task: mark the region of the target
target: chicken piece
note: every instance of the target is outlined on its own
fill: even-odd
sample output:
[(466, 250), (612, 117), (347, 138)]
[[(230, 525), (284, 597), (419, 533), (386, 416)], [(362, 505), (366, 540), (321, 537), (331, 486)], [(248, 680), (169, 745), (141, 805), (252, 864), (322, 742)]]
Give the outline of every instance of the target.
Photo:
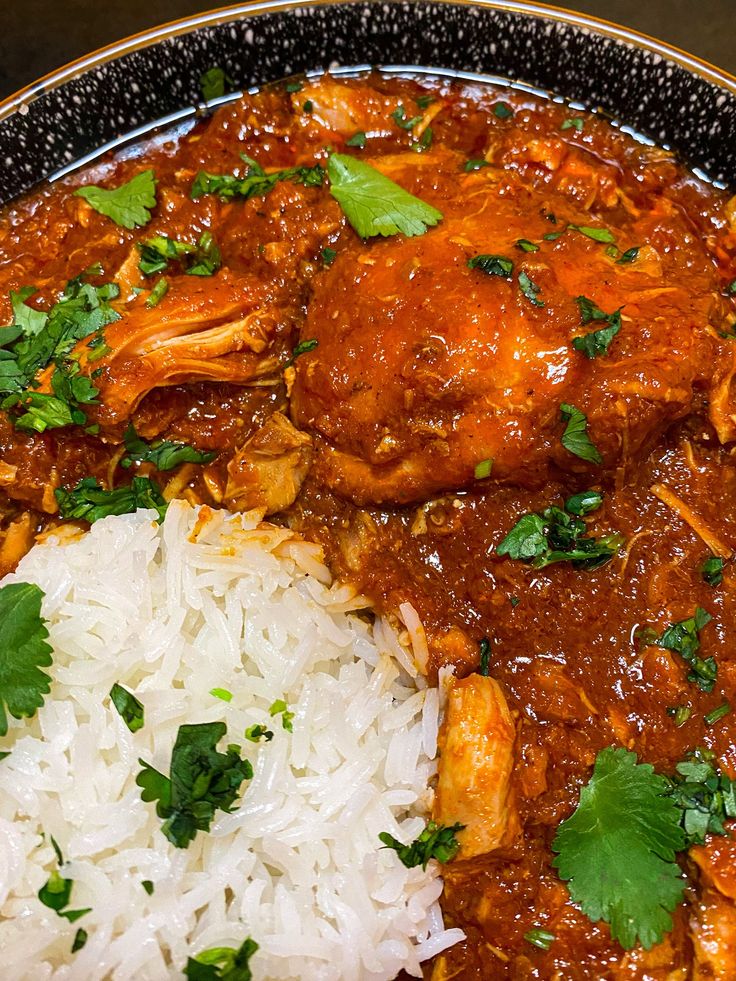
[[(460, 155), (442, 149), (375, 158), (373, 165), (409, 191), (443, 211), (443, 220), (421, 237), (362, 241), (355, 236), (329, 269), (317, 276), (302, 339), (317, 339), (318, 347), (298, 359), (291, 412), (296, 425), (317, 434), (317, 472), (335, 492), (358, 503), (409, 503), (473, 484), (477, 464), (493, 459), (490, 480), (539, 487), (557, 467), (596, 479), (642, 458), (666, 429), (691, 411), (698, 388), (708, 388), (718, 341), (708, 326), (714, 268), (705, 250), (687, 271), (663, 248), (661, 265), (618, 264), (597, 241), (567, 225), (601, 227), (601, 221), (578, 211), (567, 195), (525, 184), (519, 174), (490, 166), (466, 175)], [(574, 338), (601, 326), (600, 321), (583, 326), (576, 297), (590, 297), (608, 315), (622, 308), (623, 325), (605, 355), (590, 359), (571, 345)], [(604, 458), (600, 468), (563, 448), (560, 404), (570, 403), (588, 415), (588, 434)], [(686, 219), (674, 213), (624, 218), (625, 228), (608, 228), (621, 243), (657, 236), (650, 230), (655, 221), (684, 236)], [(468, 260), (483, 253), (512, 261), (513, 273), (468, 268)], [(539, 244), (537, 251), (523, 252), (515, 245), (521, 238)]]
[(310, 467), (312, 456), (312, 440), (310, 436), (297, 430), (283, 413), (274, 412), (264, 424), (238, 451), (228, 465), (228, 478), (225, 494), (225, 504), (233, 510), (245, 511), (257, 507), (265, 507), (267, 516), (282, 510), (294, 502)]
[[(700, 870), (701, 894), (699, 901), (694, 904), (691, 920), (691, 935), (694, 951), (694, 961), (692, 977), (695, 981), (732, 981), (736, 976), (736, 839), (729, 837), (712, 836), (705, 846), (697, 846), (691, 849), (690, 856)], [(732, 823), (731, 834), (736, 826)]]
[(434, 820), (447, 826), (458, 822), (466, 826), (458, 837), (460, 844), (459, 859), (469, 859), (511, 843), (519, 833), (520, 824), (511, 786), (511, 778), (515, 763), (514, 747), (516, 736), (515, 724), (500, 686), (493, 678), (472, 674), (461, 680), (455, 680), (449, 692), (445, 718), (439, 740), (440, 757), (437, 790), (434, 805)]

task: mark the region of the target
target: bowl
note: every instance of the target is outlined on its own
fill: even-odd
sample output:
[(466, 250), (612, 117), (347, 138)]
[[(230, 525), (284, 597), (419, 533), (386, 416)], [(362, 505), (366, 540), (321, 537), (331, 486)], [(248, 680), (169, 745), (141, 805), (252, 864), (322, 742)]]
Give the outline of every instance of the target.
[(44, 179), (57, 177), (79, 162), (160, 125), (171, 124), (201, 111), (200, 75), (213, 66), (223, 66), (239, 87), (246, 88), (301, 72), (374, 66), (436, 68), (447, 74), (491, 76), (553, 92), (584, 107), (601, 109), (640, 136), (676, 151), (702, 175), (722, 184), (736, 183), (736, 79), (698, 59), (645, 36), (599, 20), (539, 4), (494, 0), (431, 2), (427, 0), (348, 0), (341, 2), (277, 0), (231, 6), (167, 24), (102, 49), (51, 74), (0, 103), (0, 203), (4, 203)]

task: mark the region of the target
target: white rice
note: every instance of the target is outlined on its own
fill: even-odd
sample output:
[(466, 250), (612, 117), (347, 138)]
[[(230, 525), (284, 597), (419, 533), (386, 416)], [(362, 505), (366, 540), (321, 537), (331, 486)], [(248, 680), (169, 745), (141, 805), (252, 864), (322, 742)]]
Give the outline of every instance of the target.
[[(149, 512), (105, 519), (76, 540), (38, 544), (0, 585), (18, 581), (37, 583), (46, 593), (43, 607), (54, 652), (51, 693), (33, 720), (13, 720), (0, 749), (11, 753), (0, 766), (0, 978), (21, 979), (180, 979), (188, 957), (214, 946), (238, 947), (248, 935), (260, 945), (251, 962), (254, 979), (393, 979), (401, 969), (420, 977), (420, 963), (463, 937), (460, 930), (444, 930), (438, 900), (442, 885), (437, 866), (408, 870), (376, 838), (384, 830), (407, 842), (422, 830), (431, 801), (430, 783), (435, 773), (439, 698), (407, 671), (412, 662), (387, 622), (373, 627), (352, 612), (366, 605), (347, 588), (332, 586), (318, 549), (279, 529), (258, 524), (258, 514), (233, 516), (176, 502), (160, 527)], [(218, 811), (209, 833), (199, 832), (187, 849), (177, 849), (164, 837), (154, 804), (144, 803), (135, 782), (141, 757), (168, 775), (173, 743), (180, 724), (225, 721), (228, 741), (240, 745), (255, 769), (231, 815)], [(49, 836), (53, 835), (67, 860), (61, 874), (74, 882), (70, 907), (92, 909), (73, 925), (39, 902), (37, 893), (58, 866)], [(110, 702), (109, 690), (116, 681), (135, 693), (145, 705), (145, 727), (132, 735)], [(268, 714), (269, 705), (282, 698), (295, 713), (292, 735)], [(244, 729), (259, 722), (275, 731), (272, 742), (254, 744), (243, 739)], [(89, 933), (83, 950), (70, 954), (78, 926)], [(209, 694), (215, 686), (234, 693), (230, 703)], [(146, 879), (155, 885), (150, 897), (141, 884)]]

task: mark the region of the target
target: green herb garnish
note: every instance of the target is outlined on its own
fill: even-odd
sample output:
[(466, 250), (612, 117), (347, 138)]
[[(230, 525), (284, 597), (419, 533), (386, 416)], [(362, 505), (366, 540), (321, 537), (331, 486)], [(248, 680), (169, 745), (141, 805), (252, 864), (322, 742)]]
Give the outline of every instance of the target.
[(221, 254), (210, 232), (205, 232), (200, 237), (196, 245), (172, 239), (166, 236), (160, 235), (137, 244), (141, 254), (139, 265), (140, 271), (147, 276), (167, 270), (172, 261), (181, 264), (184, 272), (189, 275), (207, 276), (212, 275), (221, 267)]
[(524, 934), (524, 939), (530, 944), (542, 950), (549, 950), (556, 938), (555, 934), (540, 928), (533, 928)]
[(704, 720), (707, 725), (711, 726), (715, 724), (732, 711), (732, 707), (728, 701), (724, 701), (723, 703), (708, 713), (704, 715)]
[(220, 722), (180, 725), (173, 749), (170, 766), (170, 776), (166, 777), (143, 760), (139, 760), (143, 768), (135, 780), (141, 791), (141, 797), (146, 802), (157, 801), (156, 813), (163, 820), (162, 831), (169, 841), (179, 848), (186, 848), (199, 831), (208, 831), (217, 809), (229, 813), (244, 780), (252, 778), (253, 772), (250, 762), (241, 758), (238, 747), (229, 745), (225, 754), (216, 750), (217, 743), (226, 735), (226, 725)]
[(539, 245), (526, 239), (518, 239), (515, 244), (516, 248), (524, 252), (529, 253), (538, 251), (540, 247)]
[(156, 205), (156, 182), (153, 169), (148, 169), (138, 174), (126, 183), (116, 188), (108, 189), (92, 185), (78, 188), (73, 194), (82, 198), (95, 210), (112, 220), (121, 227), (132, 229), (146, 225), (151, 220), (151, 211)]
[(77, 952), (85, 946), (88, 939), (88, 933), (81, 926), (76, 932), (71, 949), (72, 954)]
[(132, 422), (126, 429), (123, 437), (127, 455), (121, 459), (120, 464), (123, 468), (130, 468), (133, 463), (151, 463), (158, 471), (165, 472), (171, 470), (185, 463), (208, 464), (218, 455), (214, 451), (199, 451), (186, 443), (159, 439), (149, 443), (139, 437)]
[(196, 176), (189, 195), (195, 200), (206, 194), (215, 194), (225, 200), (237, 198), (245, 200), (258, 196), (266, 196), (279, 182), (288, 181), (306, 186), (321, 186), (324, 179), (324, 169), (318, 164), (312, 167), (293, 167), (267, 174), (257, 162), (251, 158), (243, 156), (243, 160), (247, 165), (247, 171), (244, 177), (228, 174), (215, 174), (202, 170)]
[(569, 223), (567, 229), (578, 232), (594, 241), (601, 243), (608, 243), (615, 244), (615, 238), (609, 229), (602, 228), (598, 228), (587, 226), (581, 226)]
[(514, 113), (513, 109), (506, 102), (497, 102), (493, 108), (493, 112), (496, 117), (500, 119), (506, 119), (512, 117)]
[(697, 607), (693, 617), (671, 624), (654, 643), (679, 655), (691, 669), (687, 677), (690, 682), (697, 683), (702, 691), (709, 692), (713, 689), (717, 675), (717, 665), (713, 656), (703, 660), (699, 655), (700, 645), (700, 632), (713, 618), (703, 608)]
[(132, 734), (144, 727), (144, 705), (129, 691), (115, 682), (110, 692), (111, 701)]
[(272, 718), (281, 714), (283, 729), (289, 732), (293, 732), (293, 720), (296, 714), (292, 711), (289, 711), (286, 701), (278, 699), (273, 702), (269, 708), (269, 713)]
[(522, 270), (519, 274), (518, 280), (520, 289), (523, 294), (534, 306), (541, 307), (545, 306), (544, 302), (538, 298), (541, 288), (531, 280), (526, 271)]
[(413, 129), (416, 125), (422, 121), (423, 116), (419, 115), (409, 118), (403, 105), (399, 105), (395, 111), (391, 113), (391, 117), (399, 127), (407, 131)]
[(157, 281), (146, 300), (146, 306), (149, 308), (154, 308), (163, 298), (167, 294), (169, 287), (168, 281), (165, 277), (161, 277)]
[(567, 881), (572, 900), (593, 921), (603, 920), (609, 923), (612, 937), (628, 950), (640, 942), (647, 950), (659, 942), (672, 927), (671, 913), (683, 898), (685, 881), (674, 855), (685, 847), (685, 836), (680, 825), (681, 812), (672, 797), (668, 796), (669, 782), (648, 764), (638, 764), (636, 755), (624, 749), (609, 747), (598, 753), (591, 779), (581, 790), (579, 803), (573, 815), (560, 825), (552, 845), (557, 855), (553, 862), (563, 880)]
[(617, 260), (617, 264), (629, 264), (635, 262), (638, 256), (640, 249), (639, 245), (625, 250)]
[(484, 159), (469, 159), (464, 165), (464, 172), (472, 172), (477, 171), (485, 167), (491, 166), (490, 162)]
[(50, 692), (50, 678), (43, 669), (51, 666), (53, 650), (46, 640), (50, 637), (40, 610), (45, 593), (36, 585), (25, 583), (10, 583), (0, 588), (0, 736), (6, 736), (8, 729), (8, 713), (15, 719), (30, 718), (44, 705), (44, 696)]
[(267, 742), (272, 740), (275, 734), (265, 726), (261, 724), (255, 724), (245, 728), (244, 737), (248, 740), (255, 743), (259, 742), (264, 738)]
[(248, 937), (238, 950), (228, 947), (211, 948), (201, 952), (193, 958), (188, 958), (184, 974), (188, 981), (252, 981), (252, 971), (250, 967), (250, 959), (259, 950), (259, 945)]
[(504, 278), (511, 278), (513, 271), (513, 261), (500, 255), (486, 254), (479, 254), (467, 260), (467, 266), (471, 269), (479, 269), (488, 275), (498, 276)]
[(330, 192), (340, 205), (348, 221), (359, 236), (366, 238), (378, 235), (385, 236), (401, 233), (407, 236), (421, 235), (441, 220), (442, 214), (437, 209), (415, 197), (372, 167), (355, 158), (339, 154), (331, 154), (328, 164), (328, 173), (330, 181)]
[(711, 554), (702, 564), (700, 568), (701, 575), (704, 582), (713, 587), (721, 585), (723, 578), (723, 574), (724, 562), (723, 558)]
[(84, 478), (71, 490), (57, 488), (54, 492), (58, 504), (61, 517), (65, 519), (83, 520), (92, 523), (110, 515), (120, 515), (134, 512), (141, 508), (157, 510), (159, 516), (159, 520), (163, 520), (167, 505), (158, 488), (149, 478), (135, 476), (130, 485), (111, 490), (104, 490), (93, 477)]
[(489, 638), (485, 637), (480, 640), (480, 660), (478, 674), (486, 677), (490, 675), (490, 664), (491, 644)]
[(591, 300), (584, 296), (579, 296), (575, 299), (580, 311), (582, 325), (586, 325), (592, 322), (604, 322), (605, 326), (586, 334), (575, 337), (572, 343), (574, 348), (590, 359), (607, 354), (610, 344), (621, 328), (621, 308), (610, 314), (605, 313)]
[(489, 458), (481, 461), (475, 465), (474, 474), (475, 479), (485, 479), (490, 476), (492, 470), (493, 460)]
[(736, 783), (718, 769), (713, 752), (697, 747), (683, 762), (677, 763), (675, 775), (669, 779), (669, 795), (681, 812), (680, 823), (686, 839), (686, 846), (704, 843), (706, 834), (726, 835), (725, 821), (729, 818), (736, 818)]
[(588, 422), (585, 414), (573, 405), (562, 403), (559, 408), (562, 421), (566, 423), (566, 427), (561, 437), (561, 444), (572, 454), (586, 461), (598, 464), (602, 464), (602, 457), (598, 450), (589, 438), (587, 431)]
[(405, 867), (412, 868), (420, 866), (425, 870), (430, 859), (434, 859), (443, 864), (449, 862), (456, 854), (460, 846), (455, 835), (466, 827), (458, 823), (451, 826), (438, 825), (431, 820), (418, 837), (409, 845), (403, 844), (387, 832), (382, 832), (377, 836), (385, 847), (395, 850), (400, 860)]
[(560, 127), (561, 132), (571, 129), (575, 129), (579, 133), (583, 131), (585, 120), (581, 117), (572, 117), (563, 121)]
[(367, 138), (366, 133), (362, 131), (358, 131), (346, 141), (346, 146), (354, 147), (362, 149), (365, 148)]
[(203, 100), (207, 102), (224, 96), (227, 88), (235, 85), (234, 81), (222, 68), (215, 66), (203, 73), (200, 77), (200, 89), (202, 94)]

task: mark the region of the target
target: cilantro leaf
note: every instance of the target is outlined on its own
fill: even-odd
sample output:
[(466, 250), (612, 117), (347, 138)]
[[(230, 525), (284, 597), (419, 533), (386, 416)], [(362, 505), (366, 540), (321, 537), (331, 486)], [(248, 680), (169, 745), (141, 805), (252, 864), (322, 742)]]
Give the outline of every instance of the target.
[(50, 692), (50, 677), (41, 669), (52, 665), (52, 647), (47, 643), (48, 633), (41, 612), (41, 603), (45, 594), (37, 585), (25, 583), (12, 583), (0, 588), (0, 736), (6, 735), (8, 730), (7, 712), (16, 719), (31, 718), (44, 703), (44, 696)]
[(272, 740), (275, 734), (265, 726), (261, 724), (254, 724), (248, 727), (247, 727), (244, 733), (244, 737), (248, 740), (255, 743), (259, 742), (263, 739), (268, 742)]
[(136, 175), (128, 182), (116, 188), (107, 189), (92, 185), (78, 188), (73, 194), (82, 198), (95, 210), (109, 218), (122, 227), (129, 229), (143, 226), (151, 220), (151, 211), (156, 205), (156, 182), (153, 169), (148, 169)]
[(93, 477), (84, 478), (71, 490), (57, 488), (54, 492), (58, 504), (61, 517), (67, 519), (83, 520), (92, 523), (110, 515), (120, 515), (130, 513), (142, 508), (156, 509), (162, 521), (167, 505), (158, 488), (149, 478), (135, 476), (130, 485), (111, 490), (104, 490)]
[(624, 251), (618, 259), (616, 260), (617, 264), (629, 264), (634, 262), (638, 258), (638, 254), (640, 250), (641, 246), (634, 246)]
[(161, 301), (168, 291), (169, 287), (168, 281), (165, 277), (161, 277), (157, 281), (146, 300), (146, 307), (153, 308)]
[(111, 701), (132, 734), (144, 727), (144, 705), (129, 691), (119, 684), (114, 683), (110, 692)]
[(85, 946), (88, 939), (88, 933), (83, 928), (79, 928), (76, 932), (71, 949), (71, 953), (76, 953)]
[(123, 438), (127, 454), (121, 461), (121, 467), (128, 469), (134, 462), (138, 463), (145, 462), (150, 463), (162, 472), (168, 471), (175, 468), (184, 463), (208, 464), (217, 456), (216, 452), (208, 451), (199, 451), (185, 443), (167, 440), (159, 440), (149, 443), (139, 437), (132, 422), (125, 431)]
[(569, 498), (565, 503), (565, 511), (552, 505), (540, 513), (524, 514), (496, 548), (497, 555), (532, 563), (534, 568), (542, 568), (561, 561), (570, 561), (574, 567), (590, 571), (601, 566), (613, 558), (622, 542), (621, 536), (616, 534), (605, 536), (600, 539), (586, 535), (587, 525), (578, 515), (589, 513), (601, 504), (601, 496), (596, 492), (591, 491)]
[(293, 720), (295, 713), (289, 710), (286, 702), (282, 699), (278, 699), (272, 703), (269, 709), (269, 713), (272, 718), (280, 714), (282, 718), (282, 727), (289, 732), (293, 732)]
[(702, 578), (707, 584), (713, 587), (719, 586), (723, 580), (723, 574), (724, 562), (723, 558), (711, 554), (702, 564), (700, 569)]
[(488, 275), (498, 276), (504, 278), (510, 278), (513, 272), (513, 261), (500, 255), (484, 254), (478, 254), (467, 260), (467, 266), (471, 269), (479, 269)]
[(725, 821), (729, 818), (736, 818), (736, 782), (720, 771), (716, 763), (714, 753), (698, 747), (676, 766), (676, 773), (669, 781), (671, 798), (681, 811), (681, 826), (684, 832), (687, 845), (704, 843), (706, 834), (726, 835)]
[(527, 239), (518, 239), (515, 244), (515, 247), (521, 251), (528, 253), (539, 251), (540, 247), (539, 245)]
[(463, 170), (467, 173), (477, 171), (485, 167), (490, 167), (492, 164), (484, 159), (469, 159), (464, 165)]
[(57, 870), (53, 870), (47, 882), (42, 886), (37, 895), (42, 904), (53, 910), (61, 917), (73, 923), (87, 913), (90, 912), (90, 908), (71, 910), (66, 909), (71, 900), (71, 894), (74, 882), (69, 879), (63, 878)]
[(575, 298), (580, 310), (582, 325), (598, 321), (605, 322), (606, 326), (595, 330), (585, 335), (578, 336), (573, 339), (573, 347), (590, 359), (606, 354), (611, 342), (621, 329), (621, 309), (607, 315), (591, 300), (584, 296), (580, 296)]
[(42, 393), (27, 389), (20, 393), (7, 396), (0, 405), (6, 411), (13, 408), (21, 410), (13, 419), (16, 428), (29, 431), (43, 432), (48, 429), (59, 428), (72, 425), (86, 425), (87, 417), (80, 405), (98, 404), (96, 396), (100, 393), (88, 377), (81, 375), (79, 363), (73, 360), (63, 361), (59, 360), (51, 377), (51, 387), (54, 394)]
[(583, 131), (585, 120), (581, 117), (571, 117), (563, 121), (559, 130), (564, 131), (570, 129), (574, 129), (579, 133)]
[(361, 149), (365, 148), (367, 139), (365, 131), (357, 131), (353, 136), (346, 140), (346, 146), (355, 147)]
[(587, 432), (587, 417), (582, 411), (572, 405), (564, 403), (560, 405), (561, 420), (567, 424), (561, 438), (562, 445), (572, 454), (584, 460), (597, 464), (602, 464), (602, 456), (590, 439)]
[(703, 608), (697, 607), (693, 617), (677, 622), (672, 623), (654, 643), (679, 655), (691, 669), (687, 676), (689, 681), (696, 683), (702, 691), (709, 692), (713, 689), (718, 671), (715, 659), (711, 657), (703, 659), (699, 656), (700, 644), (699, 632), (713, 619)]
[(147, 802), (157, 801), (156, 814), (163, 819), (162, 832), (175, 847), (186, 848), (199, 831), (208, 831), (217, 810), (229, 812), (237, 797), (243, 780), (252, 778), (253, 770), (249, 761), (240, 757), (238, 747), (228, 746), (226, 753), (217, 752), (216, 746), (226, 733), (225, 723), (215, 722), (180, 726), (172, 753), (169, 778), (165, 776), (144, 761), (139, 761), (144, 769), (137, 775), (136, 782), (142, 790), (142, 799)]
[(515, 114), (513, 110), (506, 102), (497, 102), (493, 108), (493, 112), (496, 117), (500, 119), (506, 119), (511, 117)]
[(597, 228), (589, 226), (581, 226), (573, 224), (568, 224), (567, 229), (580, 233), (592, 240), (601, 243), (606, 243), (615, 244), (615, 238), (609, 229), (601, 228)]
[(666, 932), (672, 929), (671, 913), (683, 897), (685, 881), (674, 855), (685, 846), (685, 837), (680, 824), (680, 813), (672, 797), (668, 796), (668, 781), (647, 764), (638, 764), (636, 755), (624, 749), (609, 747), (598, 753), (591, 779), (581, 790), (579, 804), (573, 815), (559, 826), (551, 848), (558, 853), (553, 863), (568, 886), (572, 899), (592, 921), (604, 920), (610, 924), (612, 936), (627, 950), (639, 942), (647, 949), (660, 941)]
[(189, 195), (195, 200), (206, 194), (217, 194), (224, 200), (239, 198), (246, 200), (258, 196), (265, 196), (279, 182), (287, 181), (308, 186), (321, 186), (324, 178), (324, 169), (318, 164), (313, 167), (294, 167), (267, 174), (261, 166), (251, 158), (242, 156), (247, 166), (246, 176), (242, 178), (231, 174), (213, 174), (203, 170), (197, 173)]
[(531, 280), (526, 271), (522, 270), (519, 274), (518, 279), (520, 289), (523, 295), (535, 306), (540, 307), (544, 307), (545, 303), (537, 297), (542, 288)]
[(442, 219), (441, 212), (412, 195), (371, 166), (355, 158), (340, 154), (331, 154), (328, 164), (328, 173), (330, 181), (330, 193), (337, 200), (350, 224), (359, 236), (366, 238), (379, 235), (386, 236), (402, 233), (407, 236), (415, 236), (423, 234)]
[(229, 947), (210, 948), (188, 959), (184, 974), (188, 981), (252, 981), (252, 972), (249, 964), (251, 957), (259, 950), (259, 945), (248, 936), (237, 951)]
[(196, 246), (186, 242), (174, 240), (166, 236), (160, 235), (139, 243), (138, 247), (141, 253), (139, 268), (144, 275), (149, 276), (166, 270), (171, 262), (176, 262), (181, 264), (186, 274), (190, 275), (207, 276), (212, 275), (221, 267), (221, 253), (210, 232), (205, 232), (200, 237)]
[(456, 854), (460, 846), (455, 835), (464, 829), (464, 825), (458, 823), (451, 826), (439, 825), (430, 820), (425, 828), (415, 840), (409, 845), (403, 844), (387, 832), (382, 832), (377, 836), (385, 847), (395, 850), (404, 867), (411, 868), (421, 865), (424, 871), (430, 859), (434, 859), (443, 864), (449, 862)]
[(408, 118), (404, 105), (400, 105), (390, 114), (392, 119), (396, 122), (399, 127), (405, 130), (411, 130), (415, 126), (422, 121), (423, 116), (421, 114), (410, 118)]
[(226, 91), (226, 86), (231, 87), (235, 84), (232, 78), (220, 67), (214, 66), (203, 73), (200, 77), (200, 89), (205, 102), (222, 97)]

